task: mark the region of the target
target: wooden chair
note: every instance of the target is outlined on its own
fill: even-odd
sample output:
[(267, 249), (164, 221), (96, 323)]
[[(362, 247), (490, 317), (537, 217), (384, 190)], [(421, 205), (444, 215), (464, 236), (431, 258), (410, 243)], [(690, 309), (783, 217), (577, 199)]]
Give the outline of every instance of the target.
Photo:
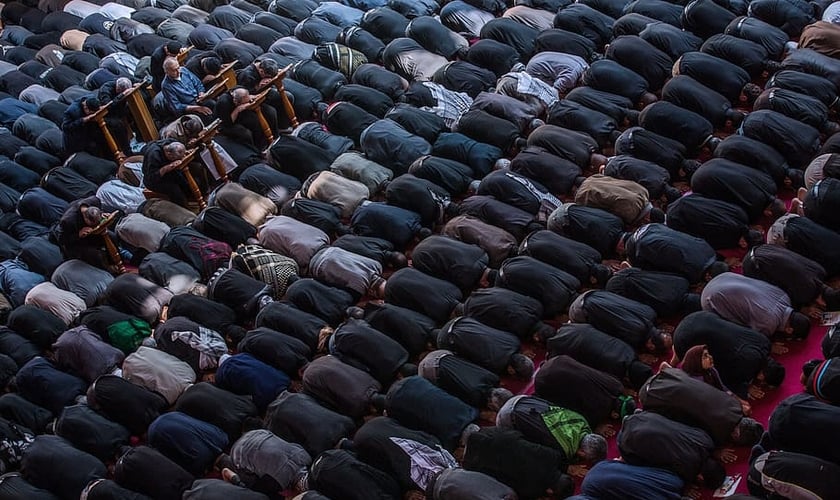
[(286, 114), (293, 128), (298, 127), (299, 123), (295, 113), (294, 108), (285, 92), (285, 89), (283, 81), (292, 65), (288, 65), (288, 66), (279, 71), (266, 85), (259, 89), (260, 94), (266, 90), (271, 86), (275, 86), (279, 94)]
[(109, 102), (98, 110), (93, 116), (93, 120), (96, 122), (105, 138), (106, 143), (118, 164), (122, 164), (125, 160), (126, 156), (119, 148), (105, 121), (105, 117), (108, 113), (108, 109), (112, 103)]
[(116, 246), (108, 232), (108, 228), (113, 224), (117, 216), (116, 212), (113, 212), (107, 216), (103, 218), (97, 226), (93, 227), (91, 232), (83, 238), (89, 237), (92, 235), (101, 236), (103, 240), (111, 262), (115, 266), (118, 275), (126, 272), (126, 270), (122, 259)]

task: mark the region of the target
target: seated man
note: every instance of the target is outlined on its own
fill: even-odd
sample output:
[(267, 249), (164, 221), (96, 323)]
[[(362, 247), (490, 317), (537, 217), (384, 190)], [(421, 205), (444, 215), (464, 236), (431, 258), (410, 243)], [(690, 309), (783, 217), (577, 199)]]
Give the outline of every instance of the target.
[(182, 50), (182, 44), (173, 40), (157, 48), (152, 52), (149, 72), (152, 77), (152, 84), (155, 91), (161, 91), (162, 83), (165, 78), (166, 74), (163, 66), (166, 59), (171, 58), (175, 58)]
[(704, 288), (701, 295), (701, 304), (704, 310), (714, 312), (726, 319), (750, 328), (770, 337), (779, 332), (799, 339), (806, 338), (810, 329), (810, 320), (804, 314), (794, 311), (788, 296), (782, 289), (766, 282), (734, 273), (728, 272), (714, 277)]
[(100, 102), (106, 103), (110, 102), (105, 121), (121, 152), (127, 154), (131, 154), (130, 140), (132, 136), (132, 131), (126, 124), (126, 120), (128, 116), (128, 109), (125, 100), (126, 95), (132, 90), (132, 83), (130, 79), (125, 77), (120, 77), (113, 81), (106, 83), (100, 87), (98, 95)]
[(93, 196), (73, 202), (67, 209), (62, 216), (59, 223), (59, 244), (65, 257), (69, 259), (79, 259), (91, 265), (104, 268), (110, 264), (104, 245), (103, 236), (91, 235), (93, 228), (100, 224), (102, 219), (111, 215), (101, 211), (101, 202), (97, 197)]
[(162, 139), (148, 143), (143, 152), (143, 173), (145, 186), (149, 189), (167, 196), (169, 200), (184, 207), (188, 200), (187, 195), (190, 191), (186, 178), (181, 170), (181, 162), (186, 154), (186, 149), (183, 144), (173, 139)]
[(189, 114), (185, 114), (162, 128), (160, 134), (161, 139), (173, 139), (185, 144), (197, 137), (203, 128), (203, 124), (199, 115)]
[(78, 152), (84, 151), (96, 156), (102, 156), (104, 149), (102, 145), (102, 135), (97, 125), (93, 119), (93, 115), (100, 109), (100, 100), (96, 97), (89, 96), (77, 99), (65, 110), (61, 127), (64, 141), (63, 145), (64, 151), (67, 155)]
[(162, 104), (166, 112), (177, 117), (187, 113), (195, 113), (207, 118), (212, 114), (213, 101), (198, 102), (204, 95), (205, 90), (201, 81), (189, 70), (181, 67), (176, 58), (170, 57), (165, 60), (163, 66), (166, 75), (161, 85)]
[[(264, 133), (263, 126), (256, 111), (249, 109), (254, 99), (247, 89), (238, 87), (227, 93), (223, 94), (219, 97), (216, 111), (221, 120), (226, 134), (238, 139), (252, 143), (258, 150), (263, 150), (269, 146), (269, 142)], [(277, 110), (265, 101), (259, 108), (272, 135), (277, 132)]]
[[(246, 89), (252, 94), (256, 94), (263, 91), (271, 80), (278, 74), (280, 69), (276, 60), (267, 57), (256, 59), (252, 64), (237, 72), (237, 83)], [(291, 126), (291, 122), (284, 110), (284, 105), (278, 90), (270, 89), (265, 102), (277, 111), (277, 126), (281, 129), (285, 129)], [(286, 91), (286, 96), (292, 106), (294, 103), (294, 96), (288, 91)]]

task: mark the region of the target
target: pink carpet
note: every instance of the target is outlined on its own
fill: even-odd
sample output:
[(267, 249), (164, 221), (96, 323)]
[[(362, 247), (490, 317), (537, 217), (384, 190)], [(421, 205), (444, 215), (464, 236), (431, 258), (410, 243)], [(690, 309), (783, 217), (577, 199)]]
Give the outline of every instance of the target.
[[(820, 343), (828, 327), (815, 326), (806, 340), (797, 342), (791, 341), (783, 343), (790, 351), (774, 358), (786, 367), (786, 375), (784, 383), (777, 389), (765, 391), (765, 397), (757, 401), (752, 401), (753, 412), (752, 416), (766, 427), (770, 416), (778, 403), (785, 398), (802, 391), (800, 380), (801, 368), (804, 363), (811, 359), (822, 358)], [(749, 469), (748, 459), (750, 452), (750, 447), (734, 448), (738, 458), (737, 462), (726, 466), (727, 475), (742, 474), (742, 480), (736, 492), (740, 493), (746, 493), (746, 475)], [(515, 393), (522, 394), (533, 394), (533, 383), (524, 384), (507, 378), (502, 384)], [(608, 459), (613, 459), (619, 456), (615, 438), (610, 438), (609, 443)], [(535, 355), (535, 362), (538, 367), (545, 357), (545, 351), (537, 351)], [(702, 499), (712, 499), (712, 492), (705, 489)]]
[[(786, 367), (786, 375), (783, 383), (778, 389), (766, 390), (764, 399), (751, 402), (754, 418), (766, 427), (773, 411), (780, 401), (803, 390), (800, 379), (802, 365), (809, 360), (822, 357), (820, 345), (828, 327), (813, 326), (810, 335), (803, 341), (787, 341), (783, 344), (790, 350), (785, 354), (773, 357)], [(741, 474), (742, 478), (736, 493), (747, 493), (746, 476), (749, 470), (750, 447), (734, 448), (738, 457), (737, 461), (726, 466), (727, 475)], [(516, 394), (533, 394), (533, 382), (525, 384), (507, 378), (502, 385)], [(535, 349), (534, 346), (523, 345), (523, 352), (533, 352), (535, 365), (539, 366), (545, 358), (545, 350)], [(739, 262), (746, 252), (741, 250), (719, 252), (728, 260), (732, 258)], [(608, 460), (619, 457), (615, 438), (610, 438), (609, 443)], [(792, 192), (783, 192), (778, 195), (785, 200), (789, 208)], [(712, 492), (704, 489), (701, 499), (712, 499)], [(741, 272), (740, 264), (731, 268), (733, 272)], [(761, 224), (766, 230), (768, 223)], [(615, 424), (616, 432), (620, 428)], [(655, 368), (659, 365), (657, 361)]]

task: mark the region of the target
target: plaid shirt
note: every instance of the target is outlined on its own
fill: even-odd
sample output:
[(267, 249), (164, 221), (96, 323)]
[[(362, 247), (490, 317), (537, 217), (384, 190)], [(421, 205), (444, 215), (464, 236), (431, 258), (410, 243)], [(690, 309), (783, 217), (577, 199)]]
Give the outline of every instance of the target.
[(558, 91), (548, 84), (531, 76), (523, 71), (521, 72), (513, 72), (503, 75), (498, 84), (496, 90), (498, 93), (518, 98), (521, 96), (529, 96), (537, 99), (541, 101), (548, 107), (558, 100)]
[(432, 112), (444, 119), (446, 126), (450, 128), (460, 120), (461, 115), (470, 109), (473, 99), (464, 93), (451, 91), (441, 85), (428, 81), (422, 83), (430, 92), (437, 103), (434, 107), (422, 107), (423, 110)]

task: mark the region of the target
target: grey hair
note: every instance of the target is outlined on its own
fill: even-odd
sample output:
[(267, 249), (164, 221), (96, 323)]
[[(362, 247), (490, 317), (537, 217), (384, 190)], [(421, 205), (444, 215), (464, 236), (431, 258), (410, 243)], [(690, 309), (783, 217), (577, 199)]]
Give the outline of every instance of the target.
[(176, 141), (171, 143), (167, 144), (163, 147), (164, 152), (167, 156), (174, 155), (178, 157), (179, 159), (184, 157), (184, 153), (186, 152), (186, 147), (181, 143)]
[(132, 83), (130, 79), (126, 77), (119, 77), (115, 82), (115, 89), (118, 94), (132, 87)]
[(604, 437), (598, 434), (591, 433), (584, 436), (581, 441), (580, 446), (585, 461), (592, 464), (605, 460), (607, 455), (607, 443)]
[(234, 103), (238, 105), (241, 104), (244, 98), (249, 95), (248, 89), (241, 88), (237, 88), (232, 91), (232, 95)]

